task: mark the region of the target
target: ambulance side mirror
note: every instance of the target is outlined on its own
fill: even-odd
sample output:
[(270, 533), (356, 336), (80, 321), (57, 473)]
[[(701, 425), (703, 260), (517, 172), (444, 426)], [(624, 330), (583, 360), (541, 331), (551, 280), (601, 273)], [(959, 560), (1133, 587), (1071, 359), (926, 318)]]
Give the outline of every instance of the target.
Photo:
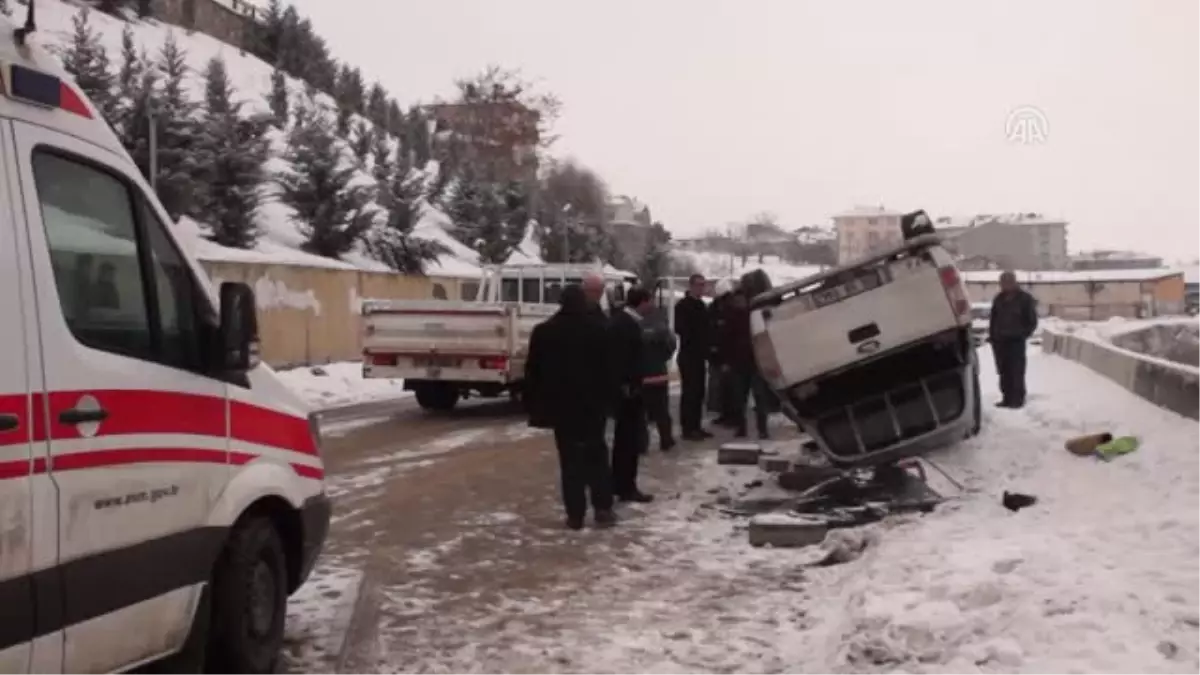
[(255, 298), (253, 290), (247, 284), (239, 282), (223, 282), (220, 288), (220, 336), (224, 367), (229, 370), (247, 372), (260, 364), (260, 351)]

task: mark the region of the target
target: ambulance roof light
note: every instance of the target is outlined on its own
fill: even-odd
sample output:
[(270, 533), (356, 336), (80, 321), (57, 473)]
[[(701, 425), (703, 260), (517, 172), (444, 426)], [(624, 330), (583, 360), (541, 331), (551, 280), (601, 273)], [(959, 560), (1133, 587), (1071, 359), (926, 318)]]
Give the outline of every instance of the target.
[(89, 119), (93, 118), (92, 112), (80, 94), (68, 83), (51, 74), (46, 73), (23, 66), (15, 64), (0, 64), (3, 75), (2, 79), (8, 96), (14, 99), (53, 109), (59, 109)]

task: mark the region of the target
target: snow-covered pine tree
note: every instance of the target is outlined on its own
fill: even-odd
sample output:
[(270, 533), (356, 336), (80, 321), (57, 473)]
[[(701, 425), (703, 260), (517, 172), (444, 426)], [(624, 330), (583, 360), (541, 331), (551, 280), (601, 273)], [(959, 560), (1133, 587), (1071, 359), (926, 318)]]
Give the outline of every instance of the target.
[(197, 104), (189, 99), (185, 79), (188, 73), (186, 54), (170, 32), (159, 54), (158, 67), (163, 75), (163, 86), (154, 101), (154, 112), (157, 129), (158, 168), (157, 191), (159, 198), (170, 217), (176, 221), (181, 215), (193, 213), (195, 206), (193, 197), (196, 192), (194, 184), (201, 172), (200, 163), (192, 151), (197, 129)]
[(386, 92), (380, 84), (376, 82), (371, 87), (367, 96), (366, 111), (367, 118), (376, 126), (382, 128), (386, 128), (388, 123), (388, 114), (387, 96)]
[(274, 118), (273, 123), (281, 129), (285, 129), (288, 121), (289, 97), (286, 76), (278, 67), (273, 70), (271, 77), (271, 89), (268, 98), (268, 102)]
[(63, 56), (63, 67), (73, 76), (81, 90), (87, 95), (110, 124), (115, 124), (117, 113), (117, 99), (113, 91), (114, 79), (106, 51), (99, 41), (99, 37), (90, 24), (90, 10), (84, 6), (78, 10), (72, 19), (73, 33), (70, 45)]
[(415, 160), (419, 165), (423, 165), (431, 159), (432, 153), (431, 139), (429, 131), (429, 121), (424, 111), (419, 107), (414, 105), (409, 111), (404, 126), (405, 145), (413, 151)]
[(242, 102), (233, 100), (233, 92), (224, 62), (219, 57), (211, 60), (205, 72), (205, 101), (203, 118), (195, 141), (195, 152), (201, 163), (202, 190), (196, 201), (198, 219), (208, 224), (211, 230), (210, 238), (221, 245), (239, 248), (252, 248), (259, 235), (254, 217), (260, 201), (259, 188), (264, 179), (263, 165), (268, 156), (270, 146), (265, 135), (272, 118), (266, 115), (241, 116)]
[(367, 156), (371, 154), (373, 135), (371, 127), (365, 120), (359, 119), (356, 123), (350, 136), (350, 140), (349, 144), (352, 152), (360, 163), (365, 163)]
[(392, 135), (398, 138), (403, 138), (406, 120), (405, 116), (398, 103), (393, 99), (389, 99), (387, 104), (386, 129)]
[(645, 250), (638, 268), (639, 277), (644, 285), (648, 288), (653, 288), (656, 281), (667, 274), (670, 266), (670, 253), (669, 244), (671, 240), (670, 232), (659, 222), (654, 222), (648, 234)]
[(414, 236), (413, 232), (421, 216), (423, 185), (423, 176), (404, 161), (398, 161), (391, 175), (381, 185), (379, 200), (385, 210), (385, 221), (371, 230), (366, 239), (368, 251), (376, 258), (397, 272), (408, 274), (424, 274), (426, 265), (449, 250), (440, 242)]
[[(381, 187), (390, 180), (395, 165), (392, 160), (392, 153), (390, 139), (383, 127), (376, 127), (372, 132), (371, 154), (373, 159), (372, 176)], [(398, 149), (402, 151), (402, 147)]]
[(350, 251), (372, 225), (375, 214), (370, 207), (371, 191), (367, 186), (354, 184), (357, 168), (353, 163), (342, 161), (342, 151), (331, 124), (311, 100), (303, 104), (304, 111), (298, 111), (298, 118), (305, 122), (292, 128), (283, 158), (290, 164), (290, 169), (280, 173), (275, 177), (280, 189), (280, 200), (294, 211), (293, 219), (306, 239), (304, 250), (335, 259)]
[(507, 186), (479, 180), (470, 169), (466, 169), (457, 178), (455, 187), (448, 200), (446, 213), (454, 223), (453, 236), (477, 252), (483, 262), (495, 264), (504, 262), (520, 242), (524, 234), (524, 226), (515, 227), (509, 219), (510, 213)]
[(124, 147), (130, 154), (135, 164), (144, 176), (149, 180), (149, 115), (154, 103), (160, 83), (157, 71), (144, 65), (149, 62), (145, 52), (139, 55), (131, 51), (132, 58), (124, 63), (118, 77), (119, 82), (127, 80), (129, 84), (122, 84), (120, 104), (118, 114), (118, 134)]

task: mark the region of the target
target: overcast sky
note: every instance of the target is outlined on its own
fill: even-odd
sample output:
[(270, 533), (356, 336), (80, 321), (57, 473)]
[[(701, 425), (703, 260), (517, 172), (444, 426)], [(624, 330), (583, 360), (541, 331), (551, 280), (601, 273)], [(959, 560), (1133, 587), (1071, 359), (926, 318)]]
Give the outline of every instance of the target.
[(296, 0), (338, 56), (359, 66), (405, 104), (451, 95), (453, 79), (493, 63), (518, 68), (564, 102), (554, 153), (574, 157), (600, 172), (614, 192), (636, 196), (677, 235), (692, 234), (769, 210), (786, 225), (830, 224), (830, 215), (860, 203), (902, 209), (926, 208), (933, 216), (1032, 210), (1068, 220), (1071, 250), (1099, 247), (1134, 248), (1176, 258), (1196, 258), (1200, 223), (1200, 72), (1197, 40), (1200, 3), (1193, 0), (1007, 0), (1002, 2), (838, 0)]

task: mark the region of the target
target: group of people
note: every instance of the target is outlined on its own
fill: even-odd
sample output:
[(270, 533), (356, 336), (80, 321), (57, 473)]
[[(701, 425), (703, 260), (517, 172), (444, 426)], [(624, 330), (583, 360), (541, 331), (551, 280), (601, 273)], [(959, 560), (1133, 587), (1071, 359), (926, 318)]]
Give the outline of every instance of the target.
[[(758, 381), (750, 345), (748, 298), (730, 287), (708, 307), (703, 301), (707, 281), (700, 274), (690, 277), (687, 295), (676, 307), (674, 332), (655, 308), (651, 292), (641, 287), (630, 289), (621, 308), (604, 311), (605, 281), (600, 275), (587, 275), (579, 285), (566, 285), (560, 296), (558, 313), (535, 327), (530, 340), (523, 391), (531, 426), (553, 430), (560, 463), (561, 489), (569, 529), (582, 529), (590, 500), (597, 527), (615, 525), (614, 501), (647, 503), (654, 497), (638, 488), (639, 457), (649, 451), (649, 422), (657, 427), (660, 451), (668, 452), (676, 445), (669, 408), (669, 363), (676, 350), (682, 389), (680, 414), (682, 440), (701, 440), (713, 437), (702, 425), (708, 365), (717, 366), (725, 411), (717, 421), (735, 428), (739, 436), (747, 435), (746, 404), (754, 392), (760, 437), (767, 437), (765, 386)], [(611, 462), (605, 435), (609, 418), (614, 420)]]

